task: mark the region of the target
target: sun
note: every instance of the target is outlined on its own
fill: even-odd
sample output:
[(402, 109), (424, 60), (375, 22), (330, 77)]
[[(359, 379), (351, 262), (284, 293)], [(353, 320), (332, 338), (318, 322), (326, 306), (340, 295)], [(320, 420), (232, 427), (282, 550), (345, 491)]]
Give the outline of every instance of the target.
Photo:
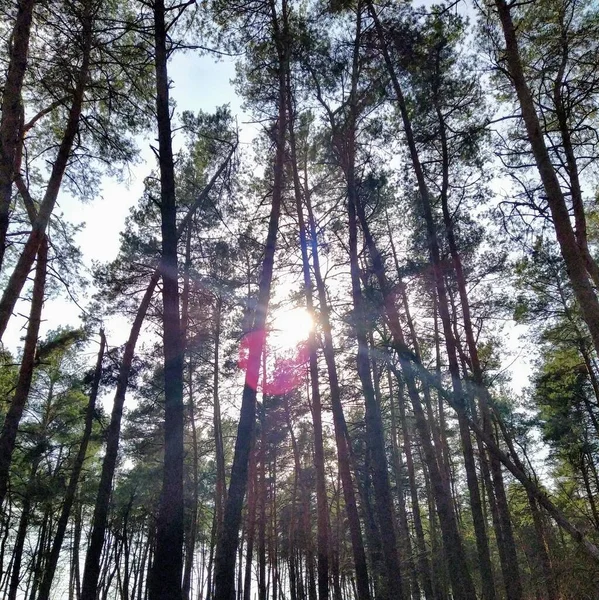
[(314, 323), (312, 318), (308, 311), (302, 308), (295, 308), (291, 309), (281, 309), (274, 312), (273, 319), (268, 332), (268, 343), (271, 347), (282, 350), (287, 350), (292, 349), (302, 342), (306, 341), (310, 332), (314, 327)]

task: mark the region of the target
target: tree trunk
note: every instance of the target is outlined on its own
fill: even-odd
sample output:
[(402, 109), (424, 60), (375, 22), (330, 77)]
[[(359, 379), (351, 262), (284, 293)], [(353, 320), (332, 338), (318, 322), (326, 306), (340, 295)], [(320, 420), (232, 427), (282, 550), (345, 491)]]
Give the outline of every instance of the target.
[(52, 167), (50, 178), (31, 231), (20, 256), (8, 281), (0, 303), (0, 340), (3, 335), (39, 248), (45, 239), (45, 234), (48, 223), (55, 205), (62, 181), (78, 131), (89, 74), (90, 56), (92, 48), (94, 15), (92, 8), (93, 3), (89, 1), (84, 3), (84, 10), (81, 18), (82, 24), (81, 36), (82, 42), (82, 61), (79, 69), (73, 94), (73, 98), (64, 132), (57, 154)]
[(548, 151), (534, 106), (534, 101), (524, 74), (515, 28), (512, 18), (510, 5), (504, 0), (494, 0), (496, 5), (506, 44), (505, 59), (520, 106), (529, 141), (548, 202), (557, 238), (574, 293), (581, 309), (582, 315), (587, 324), (595, 349), (599, 354), (599, 301), (589, 280), (585, 258), (578, 245), (562, 190)]
[[(320, 394), (317, 358), (317, 344), (315, 330), (311, 328), (308, 334), (309, 366), (312, 400), (311, 410), (314, 430), (314, 463), (316, 475), (317, 523), (317, 536), (318, 592), (319, 600), (328, 600), (329, 590), (329, 543), (328, 502), (327, 504), (322, 421), (322, 406)], [(288, 75), (287, 86), (287, 98), (289, 114), (289, 129), (291, 162), (302, 259), (302, 268), (307, 310), (310, 316), (314, 316), (314, 308), (312, 282), (308, 254), (306, 228), (303, 211), (301, 187), (299, 175), (295, 139), (293, 106), (291, 100), (291, 83)]]
[[(400, 412), (400, 419), (403, 436), (403, 447), (408, 475), (408, 479), (412, 509), (412, 515), (418, 550), (418, 569), (425, 595), (426, 600), (433, 600), (433, 593), (431, 572), (428, 557), (428, 552), (425, 540), (417, 488), (415, 469), (412, 451), (411, 433), (407, 423), (403, 387), (400, 381), (399, 392), (397, 396)], [(390, 401), (395, 406), (395, 400), (391, 395)]]
[[(473, 328), (469, 300), (466, 287), (466, 279), (454, 232), (453, 223), (448, 202), (449, 178), (449, 155), (447, 141), (445, 120), (435, 98), (435, 109), (439, 121), (442, 152), (443, 174), (441, 193), (441, 202), (444, 225), (455, 274), (462, 310), (464, 329), (475, 385), (475, 393), (479, 397), (483, 428), (492, 435), (491, 415), (489, 409), (490, 395), (485, 385)], [(492, 510), (497, 517), (495, 527), (503, 570), (507, 600), (519, 600), (523, 596), (516, 550), (500, 464), (497, 458), (490, 454), (490, 466), (493, 478), (489, 480), (488, 490)], [(486, 463), (486, 458), (481, 453), (481, 461)], [(482, 469), (488, 468), (483, 464)]]
[(35, 365), (35, 356), (42, 311), (47, 270), (48, 248), (48, 243), (45, 234), (37, 252), (37, 261), (33, 286), (31, 307), (17, 384), (12, 400), (0, 432), (0, 509), (4, 502), (7, 491), (10, 467), (15, 446), (19, 425), (28, 397)]
[(250, 600), (251, 596), (252, 572), (252, 566), (255, 531), (256, 509), (257, 484), (258, 486), (256, 458), (255, 440), (253, 440), (250, 456), (248, 493), (247, 529), (246, 561), (245, 566), (243, 592), (243, 600)]
[(34, 483), (40, 458), (34, 460), (31, 470), (28, 483), (23, 500), (20, 519), (14, 546), (13, 550), (12, 565), (12, 570), (9, 591), (7, 596), (7, 600), (16, 600), (20, 581), (20, 574), (23, 554), (32, 503), (31, 501), (34, 488)]
[[(188, 509), (191, 514), (189, 530), (185, 537), (185, 560), (182, 587), (182, 595), (184, 600), (191, 600), (192, 571), (194, 562), (197, 532), (198, 511), (199, 459), (193, 388), (193, 365), (190, 357), (187, 363), (188, 381), (188, 418), (191, 426), (192, 440), (192, 467), (193, 471), (192, 482), (193, 488), (191, 501)], [(191, 238), (192, 226), (191, 221), (187, 228), (184, 273), (184, 280), (182, 298), (181, 323), (181, 337), (184, 350), (187, 350), (187, 342), (189, 323), (189, 303), (191, 256)]]
[(161, 195), (160, 199), (162, 246), (161, 273), (162, 283), (165, 416), (164, 429), (164, 460), (163, 483), (157, 520), (155, 558), (149, 585), (149, 600), (180, 600), (183, 568), (184, 502), (183, 493), (184, 430), (183, 375), (183, 354), (179, 307), (175, 179), (170, 114), (167, 65), (168, 55), (164, 0), (157, 0), (154, 5), (154, 26), (156, 89), (156, 97)]
[(84, 430), (77, 456), (76, 456), (63, 502), (52, 547), (44, 573), (37, 600), (49, 600), (51, 588), (72, 507), (75, 499), (76, 492), (87, 451), (88, 444), (91, 436), (96, 407), (96, 403), (102, 371), (102, 363), (106, 344), (106, 340), (103, 329), (100, 329), (100, 345), (85, 417)]
[(215, 442), (215, 454), (217, 471), (216, 476), (215, 502), (217, 519), (217, 532), (220, 532), (222, 525), (224, 504), (226, 500), (226, 481), (223, 443), (221, 423), (220, 401), (219, 390), (219, 355), (222, 309), (222, 298), (219, 294), (216, 299), (216, 305), (214, 319), (214, 357), (213, 380), (213, 423)]
[(324, 338), (323, 353), (325, 358), (329, 380), (330, 399), (331, 403), (339, 468), (352, 546), (352, 550), (356, 575), (357, 600), (370, 600), (370, 593), (368, 579), (368, 570), (356, 502), (354, 486), (351, 474), (349, 450), (345, 432), (347, 428), (341, 401), (341, 394), (338, 375), (335, 361), (330, 314), (325, 284), (322, 277), (320, 266), (317, 229), (306, 180), (305, 185), (306, 192), (306, 205), (308, 213), (313, 266), (319, 301), (321, 324)]
[[(271, 0), (272, 23), (278, 55), (278, 118), (275, 130), (276, 151), (271, 209), (257, 302), (248, 354), (246, 374), (229, 488), (225, 509), (224, 522), (217, 544), (215, 582), (215, 600), (233, 600), (234, 594), (235, 564), (243, 503), (247, 483), (249, 454), (255, 424), (256, 402), (256, 393), (261, 357), (265, 340), (265, 329), (273, 271), (275, 250), (282, 199), (285, 156), (286, 108), (286, 80), (287, 58), (288, 50), (280, 30), (280, 24), (275, 5)], [(287, 27), (287, 2), (283, 2), (282, 15), (285, 31)]]
[(6, 246), (6, 238), (9, 222), (12, 187), (19, 138), (21, 134), (21, 122), (22, 106), (21, 95), (23, 83), (28, 61), (28, 53), (31, 27), (35, 0), (20, 0), (9, 46), (9, 62), (1, 102), (0, 137), (0, 267), (1, 269)]

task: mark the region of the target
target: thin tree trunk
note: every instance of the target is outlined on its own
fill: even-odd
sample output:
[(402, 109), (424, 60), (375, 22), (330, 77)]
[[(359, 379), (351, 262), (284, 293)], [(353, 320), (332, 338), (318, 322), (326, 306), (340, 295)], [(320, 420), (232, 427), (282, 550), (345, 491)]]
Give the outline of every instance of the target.
[[(416, 481), (416, 477), (411, 444), (411, 433), (407, 423), (405, 407), (405, 402), (403, 390), (403, 386), (400, 382), (399, 392), (397, 396), (400, 412), (400, 419), (403, 437), (403, 447), (406, 463), (412, 510), (412, 515), (418, 550), (418, 569), (426, 600), (433, 600), (433, 595), (432, 578), (424, 534)], [(395, 415), (395, 399), (391, 393), (390, 400), (393, 406), (391, 415)], [(390, 392), (392, 390), (390, 381)]]
[(90, 543), (87, 550), (83, 576), (82, 591), (82, 600), (95, 600), (100, 572), (100, 562), (106, 529), (112, 483), (116, 466), (121, 422), (125, 398), (135, 350), (141, 327), (159, 278), (159, 273), (157, 269), (153, 274), (137, 312), (125, 348), (119, 372), (110, 422), (107, 433), (106, 448), (94, 510), (92, 530), (90, 536)]
[(578, 245), (562, 190), (547, 148), (536, 112), (532, 95), (524, 74), (516, 32), (511, 13), (511, 7), (506, 0), (495, 0), (505, 40), (505, 59), (519, 103), (528, 138), (548, 202), (557, 238), (574, 293), (581, 309), (582, 315), (589, 329), (596, 353), (599, 353), (599, 301), (588, 278), (587, 262)]
[(162, 273), (164, 377), (165, 410), (164, 433), (164, 462), (163, 481), (156, 527), (156, 541), (154, 565), (149, 583), (149, 600), (179, 600), (181, 592), (183, 565), (184, 509), (183, 484), (184, 449), (183, 354), (179, 307), (175, 181), (170, 114), (167, 63), (168, 58), (164, 0), (157, 0), (154, 4), (154, 26), (157, 122), (159, 147), (161, 231), (162, 237)]
[[(312, 400), (311, 408), (314, 431), (314, 463), (316, 475), (317, 523), (317, 536), (318, 592), (319, 600), (328, 600), (329, 590), (329, 535), (328, 510), (324, 458), (324, 449), (322, 423), (322, 406), (320, 394), (317, 358), (317, 344), (315, 330), (311, 329), (308, 334), (309, 366)], [(287, 86), (287, 98), (289, 110), (289, 128), (291, 163), (301, 248), (303, 277), (308, 315), (314, 316), (314, 308), (312, 282), (308, 254), (306, 228), (303, 211), (301, 187), (299, 176), (295, 139), (293, 106), (291, 99), (291, 83), (288, 75)]]
[(375, 496), (375, 505), (386, 572), (386, 593), (390, 599), (404, 598), (403, 584), (394, 523), (394, 513), (388, 472), (383, 429), (380, 408), (376, 401), (370, 370), (370, 362), (366, 326), (366, 314), (360, 282), (360, 274), (357, 245), (358, 241), (356, 212), (358, 202), (355, 169), (355, 143), (356, 121), (358, 117), (357, 101), (358, 68), (362, 22), (361, 7), (358, 3), (356, 33), (354, 43), (351, 84), (351, 89), (348, 102), (350, 109), (349, 121), (346, 125), (345, 141), (338, 141), (338, 150), (341, 164), (346, 178), (348, 201), (350, 268), (354, 312), (353, 325), (358, 344), (357, 360), (357, 369), (365, 398), (367, 441), (372, 457), (372, 477)]
[(578, 167), (572, 141), (568, 118), (562, 95), (563, 79), (568, 65), (569, 51), (564, 21), (560, 23), (562, 29), (560, 42), (562, 47), (562, 59), (553, 86), (553, 97), (559, 130), (566, 160), (566, 169), (570, 184), (570, 190), (575, 226), (575, 236), (581, 253), (584, 259), (587, 271), (597, 289), (599, 289), (599, 268), (592, 256), (588, 247), (587, 226)]
[(21, 125), (22, 105), (21, 94), (28, 61), (28, 52), (35, 0), (19, 0), (18, 8), (9, 46), (9, 61), (1, 101), (0, 138), (0, 268), (2, 267), (6, 244), (6, 239), (9, 221), (12, 188), (15, 166), (17, 159), (16, 154), (21, 134)]
[[(403, 562), (407, 563), (410, 576), (410, 592), (405, 594), (417, 600), (421, 599), (420, 586), (417, 568), (414, 559), (407, 514), (400, 456), (398, 442), (398, 432), (393, 387), (391, 373), (387, 370), (387, 382), (389, 394), (389, 402), (391, 422), (390, 434), (392, 463), (398, 499), (400, 550)], [(375, 383), (375, 392), (379, 398), (381, 397), (378, 368), (375, 360), (373, 358), (372, 363), (373, 378)], [(372, 332), (370, 338), (371, 347), (374, 347)], [(427, 596), (427, 600), (432, 600), (431, 596)], [(383, 403), (379, 399), (379, 404)]]
[(252, 567), (254, 543), (255, 531), (257, 484), (258, 486), (257, 473), (257, 460), (254, 439), (252, 446), (250, 456), (248, 493), (247, 528), (246, 560), (245, 567), (243, 591), (243, 600), (250, 600), (251, 595), (252, 573)]
[(12, 568), (9, 591), (8, 590), (7, 600), (16, 600), (19, 588), (21, 566), (24, 547), (25, 543), (31, 508), (31, 499), (36, 475), (39, 462), (37, 458), (32, 466), (29, 478), (29, 482), (23, 500), (20, 519), (13, 551), (12, 564)]
[(286, 79), (285, 74), (288, 67), (288, 51), (285, 40), (287, 29), (287, 1), (283, 1), (281, 16), (285, 35), (281, 33), (279, 17), (275, 3), (271, 0), (272, 23), (278, 60), (278, 118), (275, 130), (276, 151), (271, 209), (260, 283), (248, 354), (246, 374), (229, 488), (225, 510), (223, 527), (220, 533), (217, 545), (215, 572), (215, 600), (232, 600), (234, 596), (235, 564), (243, 504), (247, 483), (249, 455), (255, 423), (256, 403), (256, 391), (260, 366), (260, 361), (265, 341), (265, 329), (273, 271), (275, 250), (282, 199), (285, 156), (285, 137), (287, 116), (286, 109)]
[(47, 270), (48, 250), (48, 243), (45, 234), (38, 249), (29, 320), (26, 333), (22, 359), (17, 383), (13, 397), (0, 432), (0, 509), (4, 502), (7, 491), (10, 467), (15, 446), (19, 424), (29, 395), (35, 364), (35, 357), (42, 311)]
[(92, 430), (96, 407), (96, 403), (102, 371), (102, 363), (106, 344), (106, 340), (103, 329), (100, 329), (100, 345), (85, 417), (84, 430), (78, 452), (72, 470), (60, 513), (56, 532), (38, 595), (38, 600), (49, 600), (50, 592), (72, 507), (74, 502), (79, 480), (83, 467)]
[(476, 539), (479, 563), (484, 597), (488, 600), (495, 600), (495, 590), (486, 531), (470, 433), (464, 417), (463, 394), (456, 351), (456, 343), (451, 327), (447, 295), (440, 263), (440, 256), (435, 225), (431, 210), (430, 195), (426, 184), (402, 90), (386, 47), (382, 27), (373, 6), (369, 3), (370, 10), (381, 44), (381, 48), (393, 86), (403, 123), (412, 163), (418, 185), (420, 198), (425, 220), (430, 255), (439, 303), (438, 307), (443, 327), (451, 376), (455, 394), (460, 402), (458, 406), (458, 419), (471, 506)]
[(334, 349), (330, 319), (330, 312), (325, 285), (321, 274), (316, 223), (312, 209), (310, 196), (306, 181), (306, 205), (308, 213), (313, 267), (319, 301), (321, 322), (324, 339), (323, 352), (325, 359), (329, 381), (330, 398), (332, 410), (339, 469), (350, 533), (354, 563), (356, 575), (357, 600), (370, 600), (370, 593), (368, 581), (368, 570), (356, 502), (354, 486), (351, 474), (349, 451), (348, 443), (345, 434), (347, 428), (341, 401), (341, 394), (334, 353)]
[(30, 233), (20, 256), (8, 281), (0, 302), (0, 340), (3, 335), (39, 248), (44, 242), (46, 229), (55, 205), (56, 201), (78, 131), (83, 106), (85, 90), (88, 82), (90, 58), (92, 48), (94, 16), (93, 9), (94, 2), (87, 0), (83, 5), (81, 38), (82, 42), (81, 65), (78, 71), (71, 105), (64, 132), (51, 172), (44, 196), (40, 204), (38, 212)]
[(216, 482), (215, 501), (217, 520), (217, 532), (219, 532), (222, 526), (223, 512), (226, 499), (226, 490), (225, 467), (220, 406), (219, 383), (219, 353), (222, 312), (222, 297), (218, 294), (216, 300), (216, 305), (214, 319), (214, 356), (213, 379), (213, 402), (214, 406), (213, 423), (215, 442), (215, 452), (217, 472), (216, 473)]
[[(193, 391), (193, 365), (190, 357), (187, 362), (188, 384), (188, 416), (191, 427), (192, 439), (192, 454), (193, 484), (192, 499), (188, 509), (191, 513), (189, 530), (185, 538), (185, 561), (182, 586), (182, 595), (184, 600), (191, 600), (192, 573), (194, 561), (197, 532), (198, 508), (199, 460)], [(187, 350), (187, 343), (189, 324), (190, 271), (191, 265), (191, 243), (192, 223), (190, 222), (187, 227), (184, 272), (184, 280), (182, 298), (181, 321), (181, 337), (184, 350)]]

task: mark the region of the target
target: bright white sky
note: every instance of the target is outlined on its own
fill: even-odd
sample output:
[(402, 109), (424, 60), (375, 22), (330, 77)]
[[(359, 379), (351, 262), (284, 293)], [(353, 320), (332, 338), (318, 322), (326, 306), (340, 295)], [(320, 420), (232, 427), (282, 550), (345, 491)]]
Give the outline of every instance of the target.
[[(120, 241), (119, 237), (130, 209), (142, 195), (144, 179), (155, 165), (155, 159), (150, 145), (157, 145), (151, 134), (139, 139), (140, 161), (131, 167), (128, 181), (120, 182), (113, 178), (105, 177), (102, 182), (100, 196), (88, 203), (83, 203), (63, 193), (59, 196), (56, 214), (63, 213), (70, 223), (84, 223), (85, 227), (75, 239), (82, 252), (85, 268), (89, 269), (94, 261), (107, 262), (117, 257)], [(225, 59), (217, 62), (211, 57), (189, 52), (176, 54), (169, 65), (169, 75), (173, 82), (171, 94), (179, 113), (185, 110), (212, 112), (218, 106), (229, 103), (233, 115), (239, 115), (240, 137), (242, 143), (251, 141), (253, 126), (244, 122), (239, 99), (230, 81), (235, 76), (234, 59)], [(41, 332), (42, 337), (51, 329), (61, 325), (78, 326), (80, 312), (67, 297), (50, 301), (45, 304)], [(22, 346), (25, 318), (12, 317), (4, 337), (4, 343), (11, 349)], [(120, 345), (126, 340), (129, 328), (126, 321), (117, 319), (107, 323), (107, 332), (110, 346)], [(23, 313), (27, 308), (24, 303), (16, 308), (16, 313)]]
[[(86, 269), (91, 267), (92, 261), (106, 262), (115, 258), (119, 248), (119, 236), (130, 209), (141, 195), (143, 188), (143, 179), (156, 164), (149, 144), (156, 144), (151, 135), (138, 141), (141, 153), (139, 163), (131, 168), (129, 181), (122, 183), (110, 178), (103, 179), (100, 197), (89, 203), (84, 204), (66, 195), (60, 195), (57, 211), (65, 214), (69, 222), (84, 223), (85, 227), (75, 241), (81, 248)], [(240, 98), (236, 94), (230, 80), (235, 76), (234, 59), (226, 58), (216, 62), (211, 56), (199, 56), (194, 52), (176, 54), (169, 65), (169, 75), (173, 82), (171, 93), (177, 107), (177, 112), (202, 110), (210, 112), (220, 105), (229, 103), (233, 115), (238, 115), (242, 144), (249, 144), (256, 133), (256, 126), (247, 123), (247, 118), (242, 114)], [(67, 298), (47, 302), (45, 307), (41, 335), (60, 325), (78, 326), (80, 311)], [(511, 356), (506, 357), (504, 367), (513, 372), (513, 387), (520, 390), (528, 381), (530, 367), (519, 354), (519, 331), (515, 328), (508, 343)], [(129, 323), (123, 319), (112, 319), (106, 325), (110, 347), (125, 342), (129, 330)], [(4, 339), (7, 346), (12, 349), (22, 345), (24, 317), (11, 319)], [(26, 306), (17, 307), (17, 312), (25, 312)]]

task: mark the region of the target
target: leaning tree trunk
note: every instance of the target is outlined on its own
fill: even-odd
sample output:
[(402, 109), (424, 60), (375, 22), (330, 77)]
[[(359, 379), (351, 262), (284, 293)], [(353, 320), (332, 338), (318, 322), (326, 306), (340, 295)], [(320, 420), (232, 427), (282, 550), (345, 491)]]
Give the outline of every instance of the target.
[(8, 281), (0, 303), (0, 340), (3, 335), (39, 248), (45, 238), (45, 234), (61, 185), (78, 132), (84, 101), (85, 92), (88, 82), (93, 36), (93, 29), (94, 17), (92, 7), (92, 2), (84, 2), (81, 37), (82, 43), (82, 61), (77, 76), (71, 104), (64, 133), (53, 164), (49, 180), (35, 220), (32, 225), (32, 229), (19, 258)]
[(81, 596), (81, 600), (96, 600), (98, 582), (100, 574), (100, 563), (107, 524), (110, 497), (117, 459), (122, 415), (135, 349), (143, 321), (147, 311), (159, 278), (159, 273), (157, 269), (153, 274), (137, 312), (125, 348), (119, 372), (109, 427), (107, 432), (106, 447), (94, 509), (93, 522), (89, 545), (87, 550), (84, 569)]
[(102, 364), (106, 343), (104, 330), (100, 329), (100, 345), (85, 417), (84, 430), (78, 452), (74, 462), (58, 521), (57, 528), (40, 587), (37, 600), (49, 600), (51, 588), (72, 507), (74, 502), (77, 488), (83, 467), (92, 430), (96, 407), (96, 403), (102, 371)]
[(547, 199), (557, 238), (573, 290), (594, 343), (595, 351), (599, 353), (599, 301), (589, 279), (585, 258), (577, 242), (562, 189), (546, 145), (535, 107), (531, 91), (526, 80), (520, 54), (516, 32), (511, 13), (511, 5), (504, 0), (495, 1), (505, 40), (505, 59), (519, 103), (528, 138)]
[[(247, 484), (249, 455), (255, 426), (256, 406), (256, 396), (261, 357), (265, 341), (265, 329), (273, 272), (276, 243), (283, 191), (283, 182), (285, 158), (286, 106), (286, 88), (287, 50), (274, 3), (271, 2), (273, 32), (277, 49), (278, 69), (278, 117), (275, 129), (275, 140), (276, 146), (271, 209), (257, 302), (253, 323), (253, 331), (250, 333), (246, 374), (229, 488), (225, 507), (224, 520), (217, 543), (215, 571), (215, 600), (234, 600), (235, 565), (243, 504)], [(286, 2), (283, 2), (283, 16), (286, 31)]]
[(30, 390), (35, 364), (35, 355), (41, 319), (47, 270), (48, 244), (45, 234), (37, 251), (37, 261), (34, 280), (30, 313), (19, 374), (15, 391), (0, 433), (0, 508), (2, 507), (7, 491), (10, 467), (19, 425)]
[(22, 90), (28, 59), (28, 52), (35, 0), (21, 0), (18, 4), (17, 14), (11, 36), (11, 42), (9, 46), (9, 62), (1, 102), (0, 137), (0, 269), (2, 265), (6, 246), (6, 239), (9, 222), (12, 188), (20, 136), (21, 136)]

